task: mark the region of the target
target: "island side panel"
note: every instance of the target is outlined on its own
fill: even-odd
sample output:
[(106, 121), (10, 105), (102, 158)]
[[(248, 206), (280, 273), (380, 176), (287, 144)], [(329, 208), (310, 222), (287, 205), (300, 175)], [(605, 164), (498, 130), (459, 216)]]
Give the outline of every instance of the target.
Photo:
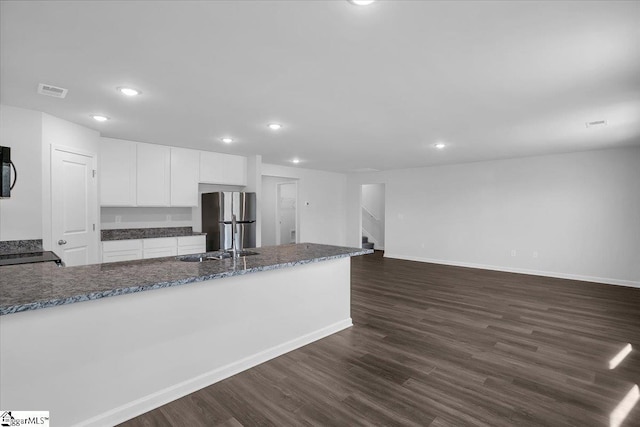
[(0, 406), (4, 409), (48, 410), (55, 425), (98, 426), (116, 424), (270, 359), (350, 326), (350, 257), (132, 294), (19, 313), (0, 317), (0, 377)]

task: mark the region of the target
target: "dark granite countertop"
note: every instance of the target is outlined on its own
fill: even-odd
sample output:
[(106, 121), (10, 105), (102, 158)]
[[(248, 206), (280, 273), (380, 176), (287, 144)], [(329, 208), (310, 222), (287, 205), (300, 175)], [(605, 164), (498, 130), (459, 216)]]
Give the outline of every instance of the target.
[(0, 315), (8, 314), (72, 303), (215, 279), (250, 273), (289, 267), (315, 262), (372, 253), (372, 250), (324, 245), (303, 243), (290, 245), (275, 246), (252, 249), (257, 255), (242, 257), (235, 261), (230, 259), (218, 260), (206, 260), (202, 262), (181, 262), (178, 257), (172, 257), (73, 267), (57, 267), (52, 263), (29, 264), (5, 266), (0, 267)]
[(193, 232), (192, 227), (165, 227), (161, 228), (143, 228), (123, 229), (101, 230), (101, 241), (125, 240), (140, 239), (192, 236), (205, 235), (206, 233)]
[(38, 239), (34, 240), (22, 240), (4, 241), (0, 241), (0, 255), (9, 254), (29, 253), (34, 252), (39, 252), (43, 251), (42, 246), (42, 239)]

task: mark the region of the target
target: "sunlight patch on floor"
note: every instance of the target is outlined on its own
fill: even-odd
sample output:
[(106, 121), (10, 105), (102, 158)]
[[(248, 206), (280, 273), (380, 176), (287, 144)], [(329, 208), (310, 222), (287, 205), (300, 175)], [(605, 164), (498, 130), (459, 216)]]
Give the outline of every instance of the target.
[(636, 384), (631, 389), (610, 415), (610, 427), (619, 427), (623, 423), (627, 416), (635, 406), (640, 398), (640, 390)]

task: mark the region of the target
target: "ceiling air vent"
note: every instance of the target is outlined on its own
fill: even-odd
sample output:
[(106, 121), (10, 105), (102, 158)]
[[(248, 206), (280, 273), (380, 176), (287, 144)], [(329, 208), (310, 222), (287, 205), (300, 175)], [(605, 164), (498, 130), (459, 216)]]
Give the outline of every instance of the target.
[(379, 169), (369, 168), (360, 168), (358, 169), (353, 169), (352, 172), (360, 173), (371, 172), (377, 172), (381, 171)]
[(67, 94), (68, 90), (66, 89), (50, 85), (40, 83), (38, 87), (38, 94), (50, 96), (58, 98), (65, 98)]
[(598, 121), (585, 122), (587, 128), (593, 127), (604, 126), (608, 125), (606, 120), (596, 120)]

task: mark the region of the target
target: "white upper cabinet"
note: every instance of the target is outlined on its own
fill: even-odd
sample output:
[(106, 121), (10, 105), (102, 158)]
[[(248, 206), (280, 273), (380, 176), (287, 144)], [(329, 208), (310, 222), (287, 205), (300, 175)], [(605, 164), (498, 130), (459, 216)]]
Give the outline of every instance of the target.
[(172, 147), (170, 149), (171, 173), (170, 184), (170, 194), (171, 206), (198, 206), (199, 159), (200, 152), (195, 150)]
[(107, 138), (101, 138), (100, 151), (100, 160), (99, 175), (101, 195), (100, 196), (100, 202), (101, 206), (136, 206), (136, 144), (129, 141)]
[(197, 207), (199, 203), (198, 183), (245, 186), (247, 181), (247, 157), (181, 148), (108, 138), (102, 138), (100, 150), (100, 206), (181, 207)]
[(158, 145), (142, 143), (137, 143), (137, 206), (170, 206), (170, 147)]
[(245, 186), (246, 182), (247, 161), (246, 157), (210, 152), (201, 151), (200, 154), (200, 183), (236, 185)]

